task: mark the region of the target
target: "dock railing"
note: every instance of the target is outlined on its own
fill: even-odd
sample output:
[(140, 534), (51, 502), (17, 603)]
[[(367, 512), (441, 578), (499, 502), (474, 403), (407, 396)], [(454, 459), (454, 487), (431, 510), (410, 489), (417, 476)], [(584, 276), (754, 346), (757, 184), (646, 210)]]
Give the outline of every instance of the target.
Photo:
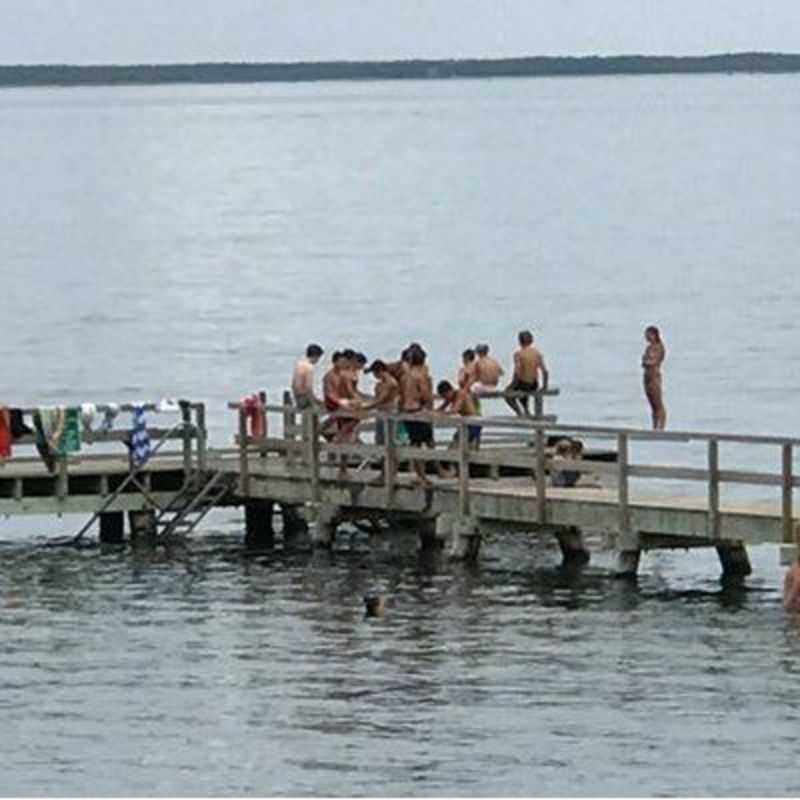
[[(207, 468), (208, 448), (208, 438), (205, 403), (186, 400), (177, 402), (177, 409), (166, 412), (159, 403), (148, 403), (94, 404), (93, 408), (99, 417), (111, 410), (115, 413), (114, 424), (111, 428), (87, 429), (81, 420), (80, 434), (81, 450), (73, 453), (61, 453), (53, 451), (57, 495), (62, 498), (68, 496), (70, 467), (79, 464), (84, 464), (109, 458), (108, 448), (99, 447), (97, 452), (87, 452), (87, 448), (112, 443), (128, 443), (131, 435), (131, 424), (123, 426), (119, 414), (132, 414), (136, 408), (141, 408), (148, 416), (148, 422), (155, 413), (177, 414), (180, 420), (168, 427), (148, 424), (146, 429), (152, 444), (152, 459), (165, 458), (175, 458), (180, 452), (185, 483), (189, 481), (196, 471), (204, 472)], [(20, 455), (19, 447), (37, 447), (37, 437), (36, 432), (20, 436), (13, 441), (14, 454), (4, 463), (19, 465), (40, 463), (41, 457), (31, 455)], [(20, 407), (23, 417), (30, 419), (42, 408)], [(173, 441), (179, 448), (168, 446)], [(71, 404), (62, 404), (60, 408), (67, 408)]]
[[(250, 493), (250, 456), (281, 458), (289, 474), (310, 481), (312, 500), (319, 501), (324, 470), (340, 462), (383, 464), (382, 484), (387, 494), (387, 508), (398, 486), (398, 466), (407, 462), (432, 462), (454, 466), (457, 470), (459, 512), (470, 514), (471, 465), (487, 466), (490, 478), (497, 478), (502, 467), (529, 470), (535, 487), (537, 523), (547, 524), (547, 506), (548, 474), (557, 470), (602, 477), (615, 485), (619, 532), (631, 532), (631, 480), (687, 481), (704, 484), (708, 539), (720, 539), (721, 487), (727, 484), (779, 488), (783, 543), (800, 545), (794, 520), (793, 490), (800, 485), (800, 477), (793, 468), (794, 453), (800, 444), (799, 438), (688, 431), (666, 431), (602, 426), (560, 424), (547, 418), (493, 417), (462, 417), (433, 413), (363, 415), (356, 411), (330, 414), (319, 408), (300, 411), (287, 395), (281, 405), (263, 404), (263, 414), (278, 414), (283, 422), (282, 436), (268, 435), (253, 437), (248, 432), (247, 419), (239, 403), (229, 403), (229, 408), (239, 411), (237, 442), (241, 493)], [(702, 446), (705, 450), (704, 466), (636, 463), (631, 460), (631, 444), (646, 442)], [(379, 420), (386, 428), (385, 444), (327, 441), (320, 433), (332, 420), (357, 418), (365, 427)], [(723, 469), (720, 462), (721, 444), (774, 449), (777, 468), (771, 471)], [(407, 421), (430, 422), (436, 430), (457, 430), (457, 436), (430, 449), (409, 446), (397, 439), (400, 425)], [(558, 456), (554, 443), (561, 439), (596, 440), (613, 444), (614, 461), (604, 461)], [(467, 428), (479, 425), (482, 431), (481, 449), (469, 448)]]

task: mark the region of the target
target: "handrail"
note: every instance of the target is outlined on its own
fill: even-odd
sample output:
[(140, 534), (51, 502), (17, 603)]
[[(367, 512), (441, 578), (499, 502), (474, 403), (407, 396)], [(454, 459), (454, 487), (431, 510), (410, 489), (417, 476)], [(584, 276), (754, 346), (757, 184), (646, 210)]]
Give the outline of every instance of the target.
[[(72, 543), (78, 543), (83, 536), (106, 509), (122, 494), (123, 490), (132, 483), (135, 483), (138, 475), (143, 472), (150, 460), (160, 449), (168, 439), (166, 435), (160, 439), (152, 450), (146, 462), (137, 466), (133, 466), (126, 477), (113, 492), (109, 495), (101, 506), (75, 535), (72, 539)], [(170, 433), (184, 427), (186, 423), (182, 421), (177, 423), (170, 429)]]
[[(269, 452), (292, 453), (303, 452), (315, 486), (314, 495), (319, 495), (319, 472), (321, 455), (330, 454), (340, 457), (383, 458), (386, 465), (385, 486), (390, 499), (395, 488), (397, 459), (456, 463), (459, 468), (459, 509), (468, 509), (469, 466), (474, 463), (493, 463), (481, 451), (477, 456), (465, 446), (466, 428), (473, 426), (532, 435), (530, 459), (518, 455), (515, 460), (531, 461), (536, 488), (537, 520), (545, 524), (547, 512), (545, 475), (549, 464), (581, 473), (598, 471), (597, 465), (591, 462), (553, 457), (547, 445), (548, 436), (578, 436), (616, 440), (617, 467), (607, 469), (616, 473), (620, 532), (631, 533), (630, 480), (635, 478), (675, 479), (707, 483), (708, 536), (714, 540), (720, 538), (720, 485), (728, 483), (781, 487), (781, 514), (784, 540), (789, 542), (800, 535), (800, 527), (795, 528), (793, 514), (793, 490), (800, 485), (800, 476), (794, 475), (793, 448), (800, 445), (800, 438), (779, 436), (686, 431), (655, 431), (647, 429), (559, 423), (528, 417), (457, 417), (434, 412), (397, 413), (361, 412), (357, 409), (329, 413), (318, 407), (302, 411), (291, 404), (271, 405), (264, 403), (262, 411), (284, 414), (284, 440), (249, 437), (242, 419), (238, 440), (240, 460), (244, 472), (242, 486), (248, 481), (248, 448), (254, 448), (263, 455)], [(455, 428), (460, 432), (457, 449), (446, 452), (436, 449), (425, 451), (399, 446), (392, 437), (383, 445), (339, 443), (331, 444), (318, 440), (319, 421), (322, 416), (332, 419), (375, 419), (389, 429), (404, 421), (428, 422), (437, 427)], [(707, 443), (706, 468), (636, 464), (630, 461), (631, 442), (647, 442), (680, 444)], [(720, 469), (719, 443), (781, 447), (781, 472), (750, 472)], [(294, 421), (299, 413), (303, 418), (303, 446), (294, 440), (300, 430)], [(230, 402), (229, 409), (241, 409), (241, 403)], [(315, 431), (309, 440), (308, 431)]]

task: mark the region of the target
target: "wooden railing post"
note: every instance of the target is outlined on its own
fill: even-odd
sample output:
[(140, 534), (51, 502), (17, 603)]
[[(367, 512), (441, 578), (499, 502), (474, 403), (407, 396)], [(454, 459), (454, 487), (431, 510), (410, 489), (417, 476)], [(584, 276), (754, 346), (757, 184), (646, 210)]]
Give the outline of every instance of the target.
[(376, 420), (377, 425), (384, 424), (385, 447), (384, 464), (384, 479), (387, 496), (387, 502), (389, 507), (393, 504), (398, 466), (396, 450), (396, 438), (397, 424), (394, 418), (379, 416)]
[(190, 402), (184, 400), (180, 402), (181, 417), (183, 425), (182, 430), (184, 483), (188, 484), (192, 471), (192, 446), (193, 436), (192, 413)]
[(467, 426), (463, 421), (459, 421), (458, 426), (458, 447), (459, 513), (463, 516), (469, 515), (470, 508), (469, 485), (469, 445), (467, 433)]
[[(286, 390), (283, 394), (283, 403), (284, 407), (283, 416), (283, 437), (286, 442), (296, 442), (295, 432), (296, 418), (294, 411), (288, 406), (293, 406), (293, 397), (290, 391)], [(286, 462), (288, 467), (293, 467), (296, 459), (294, 449), (290, 448), (286, 450), (285, 456)], [(303, 415), (304, 438), (306, 434), (306, 417)]]
[(198, 403), (195, 408), (198, 462), (198, 467), (201, 472), (205, 473), (207, 469), (207, 440), (208, 436), (207, 432), (206, 411), (205, 403)]
[(544, 396), (542, 390), (537, 390), (534, 395), (534, 416), (537, 418), (541, 418), (544, 414)]
[(67, 454), (62, 454), (57, 456), (57, 495), (59, 500), (65, 500), (68, 494), (68, 471)]
[(545, 524), (546, 520), (546, 455), (545, 451), (546, 441), (545, 432), (543, 428), (539, 427), (536, 431), (535, 439), (536, 445), (536, 466), (535, 471), (537, 506), (537, 520), (539, 524)]
[(708, 486), (708, 532), (710, 537), (714, 539), (720, 539), (720, 494), (719, 471), (719, 444), (717, 440), (711, 438), (708, 442), (708, 449), (707, 454), (709, 481)]
[(265, 439), (269, 435), (268, 426), (268, 417), (266, 409), (268, 399), (266, 390), (261, 390), (258, 394), (260, 406), (258, 412), (261, 419), (261, 425), (262, 435)]
[(244, 407), (239, 407), (239, 456), (240, 478), (240, 493), (243, 495), (249, 495), (250, 485), (248, 450), (247, 452), (248, 440), (247, 415)]
[(319, 416), (316, 409), (308, 409), (303, 412), (303, 417), (308, 421), (303, 424), (304, 432), (308, 437), (306, 444), (306, 451), (308, 455), (308, 462), (310, 470), (312, 502), (319, 503), (321, 499), (320, 468)]
[[(785, 442), (782, 446), (782, 517), (783, 539), (784, 543), (793, 543), (800, 548), (800, 542), (796, 538), (793, 521), (793, 448), (791, 444)], [(800, 550), (798, 550), (798, 556), (800, 556)]]
[(625, 433), (618, 433), (617, 438), (618, 460), (618, 503), (619, 523), (620, 533), (629, 533), (631, 530), (631, 525), (629, 509), (629, 448), (628, 435)]

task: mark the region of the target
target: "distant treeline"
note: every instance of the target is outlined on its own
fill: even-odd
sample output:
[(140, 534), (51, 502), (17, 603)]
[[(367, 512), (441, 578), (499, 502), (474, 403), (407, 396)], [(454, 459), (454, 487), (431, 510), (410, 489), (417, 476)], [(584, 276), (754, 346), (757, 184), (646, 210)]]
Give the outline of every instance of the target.
[(731, 73), (783, 73), (800, 72), (800, 55), (769, 53), (738, 53), (697, 57), (636, 56), (594, 57), (536, 57), (493, 59), (423, 60), (373, 62), (217, 63), (147, 65), (99, 65), (85, 66), (63, 65), (18, 65), (0, 66), (0, 87), (107, 85), (142, 85), (184, 83), (296, 82), (330, 80), (381, 80), (514, 77)]

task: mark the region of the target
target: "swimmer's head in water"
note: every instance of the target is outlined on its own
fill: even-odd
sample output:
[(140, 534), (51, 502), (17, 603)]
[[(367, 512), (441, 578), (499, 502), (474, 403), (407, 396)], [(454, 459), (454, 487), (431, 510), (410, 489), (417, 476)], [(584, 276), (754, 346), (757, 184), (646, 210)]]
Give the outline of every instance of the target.
[(375, 594), (371, 594), (369, 595), (365, 595), (363, 599), (365, 606), (365, 616), (370, 617), (383, 617), (385, 610), (385, 601), (382, 595)]

